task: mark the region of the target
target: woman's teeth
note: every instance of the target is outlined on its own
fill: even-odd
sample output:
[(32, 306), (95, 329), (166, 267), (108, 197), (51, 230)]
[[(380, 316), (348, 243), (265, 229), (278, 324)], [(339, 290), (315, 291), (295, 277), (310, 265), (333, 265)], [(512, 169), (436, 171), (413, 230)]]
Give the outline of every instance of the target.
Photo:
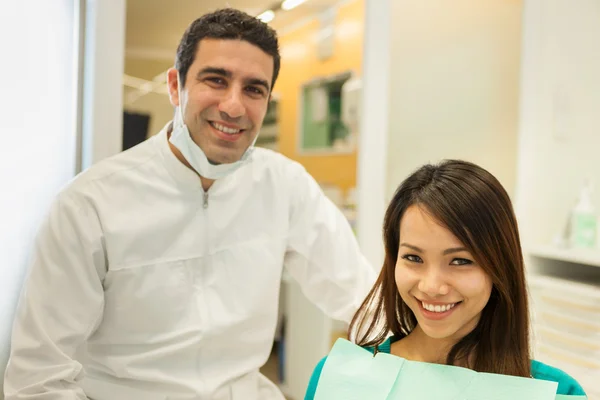
[(453, 308), (457, 303), (442, 305), (436, 305), (428, 304), (424, 302), (422, 302), (422, 304), (423, 308), (429, 311), (439, 313), (445, 312)]
[(211, 122), (211, 126), (212, 126), (216, 129), (227, 134), (235, 134), (240, 133), (240, 131), (242, 130), (238, 129), (229, 128), (214, 122)]

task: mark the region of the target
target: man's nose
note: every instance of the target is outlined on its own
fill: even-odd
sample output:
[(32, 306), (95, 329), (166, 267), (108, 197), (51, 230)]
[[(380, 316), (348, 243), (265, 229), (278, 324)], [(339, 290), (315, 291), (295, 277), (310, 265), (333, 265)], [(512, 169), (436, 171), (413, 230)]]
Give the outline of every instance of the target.
[(219, 106), (219, 110), (224, 118), (225, 119), (234, 120), (244, 115), (245, 113), (245, 108), (241, 96), (237, 91), (231, 90), (224, 99), (220, 102)]

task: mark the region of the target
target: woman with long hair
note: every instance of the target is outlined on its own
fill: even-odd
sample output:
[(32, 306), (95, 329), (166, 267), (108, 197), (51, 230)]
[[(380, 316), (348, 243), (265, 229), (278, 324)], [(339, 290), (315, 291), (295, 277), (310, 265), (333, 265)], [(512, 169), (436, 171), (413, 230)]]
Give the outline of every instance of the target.
[[(409, 360), (459, 366), (478, 371), (548, 380), (558, 382), (558, 394), (586, 394), (577, 382), (561, 370), (531, 359), (529, 336), (529, 310), (523, 258), (517, 223), (509, 196), (495, 177), (482, 168), (469, 162), (450, 160), (436, 165), (425, 165), (408, 177), (397, 190), (386, 212), (383, 229), (385, 260), (377, 281), (351, 322), (349, 336), (352, 341), (374, 352), (390, 353)], [(314, 397), (325, 358), (316, 366), (305, 399)]]

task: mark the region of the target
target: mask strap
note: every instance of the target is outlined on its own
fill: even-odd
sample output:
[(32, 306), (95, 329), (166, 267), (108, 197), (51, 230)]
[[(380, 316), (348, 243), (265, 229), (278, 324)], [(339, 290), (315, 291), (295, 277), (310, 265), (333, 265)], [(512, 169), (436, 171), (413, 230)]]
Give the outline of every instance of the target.
[(178, 110), (177, 114), (178, 114), (182, 126), (185, 125), (183, 115), (182, 108), (183, 108), (182, 104), (183, 100), (181, 94), (180, 73), (181, 72), (177, 71), (177, 89), (178, 93), (179, 105), (177, 106)]

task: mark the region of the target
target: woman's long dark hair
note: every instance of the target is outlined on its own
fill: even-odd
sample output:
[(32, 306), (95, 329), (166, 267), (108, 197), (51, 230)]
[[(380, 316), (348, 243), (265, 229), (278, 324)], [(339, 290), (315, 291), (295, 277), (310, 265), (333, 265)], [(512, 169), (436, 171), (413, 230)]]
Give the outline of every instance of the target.
[(436, 165), (425, 165), (408, 177), (397, 190), (386, 212), (383, 230), (385, 249), (385, 261), (376, 283), (352, 320), (350, 327), (350, 336), (358, 345), (378, 347), (390, 333), (401, 338), (406, 336), (415, 328), (417, 321), (412, 311), (403, 301), (398, 291), (395, 280), (395, 268), (398, 256), (400, 240), (400, 222), (407, 208), (414, 205), (423, 207), (458, 238), (472, 254), (476, 261), (490, 277), (493, 284), (492, 293), (476, 328), (452, 347), (445, 362), (450, 365), (465, 365), (476, 371), (530, 377), (529, 314), (523, 259), (517, 223), (509, 196), (495, 177), (481, 167), (465, 161), (449, 160)]

